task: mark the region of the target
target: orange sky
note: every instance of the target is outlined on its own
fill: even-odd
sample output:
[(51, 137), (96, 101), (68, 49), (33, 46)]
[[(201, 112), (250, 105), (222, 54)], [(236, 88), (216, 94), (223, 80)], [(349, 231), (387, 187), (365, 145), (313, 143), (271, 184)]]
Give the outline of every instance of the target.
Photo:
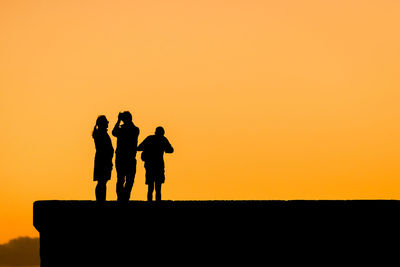
[[(1, 0), (0, 5), (0, 230), (0, 244), (19, 235), (38, 236), (32, 225), (32, 204), (35, 200), (58, 199), (94, 199), (93, 160), (95, 151), (91, 134), (97, 115), (106, 114), (113, 128), (119, 111), (130, 110), (141, 131), (139, 141), (152, 134), (156, 126), (162, 125), (175, 150), (174, 154), (166, 156), (166, 182), (163, 188), (163, 199), (182, 200), (241, 199), (400, 199), (400, 34), (400, 2), (396, 0), (303, 0), (264, 1), (248, 0), (157, 1), (85, 0), (58, 1), (48, 0)], [(145, 200), (145, 192), (143, 163), (139, 159), (133, 194), (133, 200)], [(108, 190), (107, 199), (115, 200), (115, 169)]]

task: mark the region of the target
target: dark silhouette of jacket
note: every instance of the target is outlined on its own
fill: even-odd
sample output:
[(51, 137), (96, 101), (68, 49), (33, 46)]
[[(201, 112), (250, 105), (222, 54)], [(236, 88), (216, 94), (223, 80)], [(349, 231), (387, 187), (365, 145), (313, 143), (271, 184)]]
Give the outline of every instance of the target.
[(111, 176), (112, 167), (113, 167), (112, 161), (114, 150), (110, 137), (107, 132), (108, 131), (102, 130), (97, 130), (93, 132), (93, 137), (95, 144), (96, 151), (94, 163), (94, 181), (97, 181), (101, 179), (110, 180)]
[(118, 155), (127, 156), (131, 156), (136, 157), (139, 132), (139, 128), (134, 125), (133, 122), (129, 122), (131, 123), (126, 123), (119, 127), (116, 126), (112, 131), (112, 135), (116, 137), (117, 137), (117, 143), (116, 154)]
[(172, 153), (175, 151), (166, 137), (161, 135), (150, 135), (138, 146), (137, 150), (142, 151), (141, 159), (145, 162), (144, 166), (146, 170), (146, 184), (156, 181), (164, 183), (165, 179), (165, 168), (164, 161), (163, 157), (164, 153)]

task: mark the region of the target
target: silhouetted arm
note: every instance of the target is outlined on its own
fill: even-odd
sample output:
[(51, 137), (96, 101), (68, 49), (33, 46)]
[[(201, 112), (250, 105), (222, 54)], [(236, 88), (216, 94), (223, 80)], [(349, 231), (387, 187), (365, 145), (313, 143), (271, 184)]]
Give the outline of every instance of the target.
[(135, 126), (135, 134), (136, 144), (138, 139), (140, 133), (140, 129), (139, 128)]
[(113, 157), (114, 153), (114, 149), (112, 144), (111, 139), (107, 133), (106, 137), (107, 143), (108, 149), (107, 147), (109, 159), (111, 160)]
[(95, 139), (95, 136), (97, 132), (97, 125), (95, 125), (92, 132), (92, 138)]
[(173, 153), (174, 151), (173, 147), (172, 147), (167, 138), (165, 138), (165, 150), (164, 148), (165, 153)]
[(121, 121), (118, 117), (118, 120), (114, 127), (112, 131), (112, 135), (115, 137), (118, 137), (120, 129), (120, 125)]
[(145, 140), (141, 142), (137, 148), (137, 151), (143, 151), (144, 149), (147, 138)]

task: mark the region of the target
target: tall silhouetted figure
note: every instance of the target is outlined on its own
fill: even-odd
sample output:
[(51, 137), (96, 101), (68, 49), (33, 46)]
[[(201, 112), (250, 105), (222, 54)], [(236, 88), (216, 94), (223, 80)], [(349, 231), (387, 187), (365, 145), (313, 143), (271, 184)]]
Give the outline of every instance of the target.
[[(119, 113), (117, 122), (115, 126), (112, 131), (113, 136), (117, 137), (116, 159), (115, 159), (117, 175), (117, 180), (116, 189), (118, 201), (129, 201), (133, 185), (136, 172), (136, 158), (138, 138), (139, 132), (139, 128), (135, 126), (132, 120), (132, 114), (128, 111), (122, 112), (124, 113)], [(123, 124), (120, 125), (122, 120)]]
[(95, 126), (92, 133), (92, 136), (94, 140), (96, 151), (94, 163), (94, 174), (93, 179), (98, 182), (95, 190), (96, 200), (100, 203), (104, 203), (106, 199), (106, 185), (108, 181), (111, 177), (111, 172), (113, 167), (112, 160), (114, 153), (114, 149), (109, 135), (107, 131), (109, 122), (105, 116), (102, 115), (97, 118)]
[(154, 188), (155, 186), (156, 192), (156, 200), (159, 201), (161, 200), (161, 187), (165, 180), (165, 168), (164, 161), (163, 157), (164, 153), (173, 153), (174, 150), (167, 138), (164, 136), (165, 132), (162, 127), (157, 127), (154, 135), (149, 136), (139, 145), (137, 150), (142, 151), (141, 159), (145, 162), (144, 165), (146, 172), (145, 178), (145, 182), (148, 186), (148, 192), (147, 197), (148, 201), (152, 201)]

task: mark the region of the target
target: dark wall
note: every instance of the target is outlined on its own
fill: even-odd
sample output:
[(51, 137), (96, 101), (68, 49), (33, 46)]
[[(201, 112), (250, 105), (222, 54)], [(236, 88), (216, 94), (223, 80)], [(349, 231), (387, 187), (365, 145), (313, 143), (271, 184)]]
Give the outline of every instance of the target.
[(322, 255), (332, 261), (343, 259), (358, 259), (361, 254), (357, 254), (356, 249), (363, 248), (364, 255), (378, 250), (377, 244), (386, 244), (397, 230), (398, 222), (397, 216), (400, 206), (398, 201), (164, 201), (160, 203), (133, 201), (122, 206), (115, 202), (108, 202), (103, 206), (97, 206), (95, 202), (85, 201), (40, 201), (34, 203), (34, 224), (40, 233), (42, 266), (143, 266), (143, 262), (147, 262), (151, 265), (170, 264), (190, 266), (199, 264), (204, 265), (228, 265), (242, 263), (247, 265), (263, 263), (268, 264), (275, 258), (283, 262), (294, 259), (315, 260)]

